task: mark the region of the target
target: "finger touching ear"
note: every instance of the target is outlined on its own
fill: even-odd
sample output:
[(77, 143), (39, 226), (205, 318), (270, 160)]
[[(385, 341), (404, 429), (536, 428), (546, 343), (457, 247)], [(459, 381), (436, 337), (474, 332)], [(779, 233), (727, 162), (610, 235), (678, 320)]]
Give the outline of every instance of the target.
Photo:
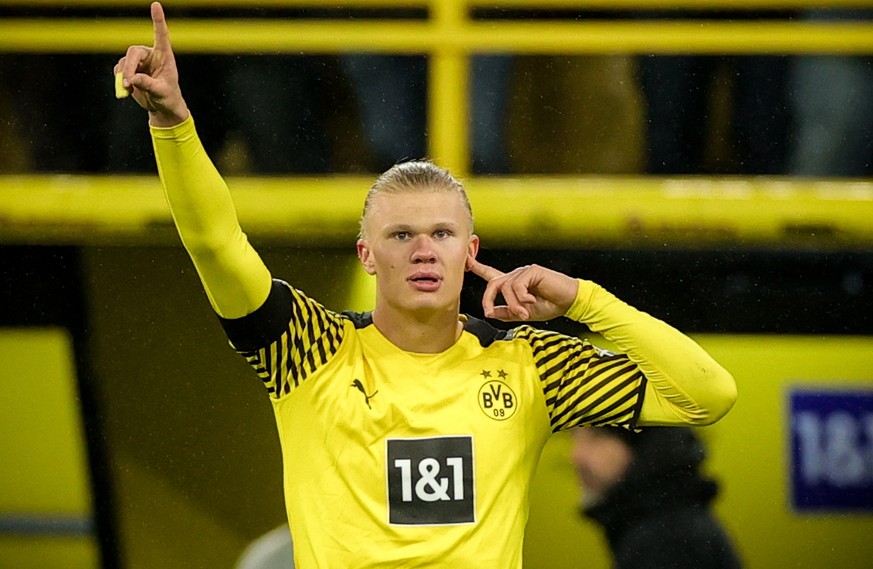
[(479, 262), (472, 257), (468, 257), (467, 262), (467, 270), (475, 274), (489, 282), (494, 279), (504, 275), (504, 273), (494, 268)]

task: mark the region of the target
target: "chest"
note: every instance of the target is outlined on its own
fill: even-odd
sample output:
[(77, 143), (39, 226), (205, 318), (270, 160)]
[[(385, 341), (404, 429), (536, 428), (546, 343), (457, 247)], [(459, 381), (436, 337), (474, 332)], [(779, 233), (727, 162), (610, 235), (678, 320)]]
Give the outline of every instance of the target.
[(354, 348), (342, 351), (318, 374), (310, 378), (277, 409), (285, 455), (307, 456), (310, 464), (318, 464), (318, 482), (331, 488), (328, 492), (342, 496), (349, 487), (378, 519), (387, 511), (390, 523), (400, 525), (473, 523), (480, 504), (503, 501), (518, 505), (550, 429), (539, 376), (522, 352), (472, 349), (431, 357), (368, 348), (364, 342)]
[(385, 350), (383, 345), (357, 340), (351, 342), (282, 404), (280, 412), (287, 423), (298, 424), (295, 429), (345, 446), (382, 453), (388, 439), (464, 436), (473, 436), (476, 448), (503, 449), (523, 455), (531, 447), (539, 447), (550, 433), (542, 386), (536, 368), (522, 346), (502, 345), (491, 348), (459, 345), (454, 351), (436, 355), (411, 354), (397, 350)]
[[(405, 354), (386, 354), (368, 350), (365, 344), (345, 366), (346, 374), (351, 373), (351, 398), (344, 402), (360, 411), (349, 413), (350, 418), (362, 422), (360, 426), (376, 435), (420, 436), (428, 434), (475, 433), (481, 436), (507, 436), (517, 429), (527, 428), (541, 411), (542, 391), (535, 371), (524, 359), (503, 350), (483, 350), (458, 357), (430, 357)], [(340, 399), (344, 395), (338, 392), (331, 395)]]

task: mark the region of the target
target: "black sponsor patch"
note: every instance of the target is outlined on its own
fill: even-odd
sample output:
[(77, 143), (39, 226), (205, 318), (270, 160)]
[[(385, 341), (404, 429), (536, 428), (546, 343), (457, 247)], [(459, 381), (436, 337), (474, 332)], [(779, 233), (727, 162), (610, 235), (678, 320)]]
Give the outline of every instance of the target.
[(472, 436), (446, 436), (429, 438), (387, 439), (387, 476), (389, 523), (401, 525), (437, 525), (475, 523), (475, 487)]

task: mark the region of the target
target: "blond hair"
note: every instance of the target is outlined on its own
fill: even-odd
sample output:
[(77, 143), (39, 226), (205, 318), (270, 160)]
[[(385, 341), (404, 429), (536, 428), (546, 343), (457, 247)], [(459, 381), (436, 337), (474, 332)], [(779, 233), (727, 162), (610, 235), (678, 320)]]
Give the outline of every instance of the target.
[(473, 220), (472, 209), (464, 187), (451, 173), (427, 160), (415, 160), (397, 164), (379, 176), (371, 186), (366, 197), (359, 225), (359, 237), (363, 237), (366, 219), (376, 196), (383, 193), (397, 193), (421, 191), (436, 192), (456, 192), (469, 215), (469, 231), (473, 232)]

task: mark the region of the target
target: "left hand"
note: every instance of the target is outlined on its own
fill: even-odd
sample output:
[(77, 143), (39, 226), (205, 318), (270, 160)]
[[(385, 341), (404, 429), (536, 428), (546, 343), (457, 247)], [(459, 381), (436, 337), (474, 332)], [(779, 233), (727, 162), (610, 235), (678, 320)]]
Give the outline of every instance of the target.
[[(546, 321), (565, 314), (575, 300), (578, 289), (578, 281), (562, 273), (537, 265), (530, 265), (517, 268), (509, 273), (505, 273), (470, 258), (466, 269), (488, 281), (482, 301), (485, 316), (503, 321)], [(494, 306), (498, 293), (502, 295), (507, 304)]]

